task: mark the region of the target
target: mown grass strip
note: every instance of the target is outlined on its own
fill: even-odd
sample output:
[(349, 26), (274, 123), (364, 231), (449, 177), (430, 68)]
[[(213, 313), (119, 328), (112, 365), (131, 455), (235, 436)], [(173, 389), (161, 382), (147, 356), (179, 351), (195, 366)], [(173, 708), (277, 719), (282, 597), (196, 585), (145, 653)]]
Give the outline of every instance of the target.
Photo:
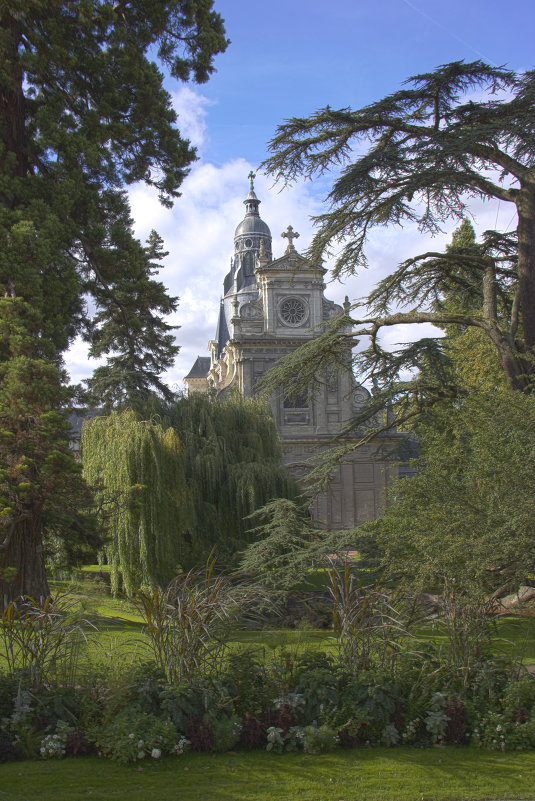
[(490, 801), (496, 799), (535, 799), (535, 753), (492, 753), (471, 749), (450, 747), (438, 749), (379, 748), (344, 751), (314, 757), (296, 753), (279, 755), (263, 752), (228, 754), (209, 756), (191, 753), (157, 762), (146, 760), (141, 766), (122, 767), (114, 763), (94, 758), (72, 758), (61, 761), (12, 763), (2, 766), (0, 776), (0, 801), (79, 801), (86, 798), (92, 801), (111, 801), (115, 799), (173, 801)]

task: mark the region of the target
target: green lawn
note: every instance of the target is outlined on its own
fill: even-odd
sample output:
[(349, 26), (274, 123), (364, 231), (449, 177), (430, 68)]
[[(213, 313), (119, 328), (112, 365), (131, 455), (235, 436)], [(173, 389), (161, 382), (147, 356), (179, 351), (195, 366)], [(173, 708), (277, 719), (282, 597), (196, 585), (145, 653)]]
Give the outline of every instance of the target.
[[(132, 604), (126, 600), (112, 598), (103, 583), (92, 580), (83, 580), (73, 586), (66, 582), (51, 582), (55, 591), (69, 589), (79, 594), (84, 615), (96, 625), (97, 631), (91, 633), (87, 651), (88, 658), (100, 658), (104, 654), (121, 654), (125, 658), (129, 652), (132, 659), (141, 654), (148, 656), (148, 642), (143, 630), (142, 618)], [(314, 630), (305, 629), (270, 629), (254, 631), (235, 631), (230, 642), (233, 649), (251, 648), (258, 651), (258, 656), (268, 661), (277, 657), (283, 649), (294, 658), (301, 652), (308, 649), (336, 653), (336, 644), (332, 630)], [(506, 655), (528, 664), (535, 664), (535, 616), (498, 618), (493, 644), (493, 652), (498, 655)], [(439, 643), (445, 639), (439, 626), (430, 625), (417, 629), (416, 635), (421, 641), (432, 640)], [(0, 652), (0, 668), (4, 659)]]
[(314, 757), (296, 753), (279, 755), (263, 752), (229, 754), (209, 756), (191, 753), (178, 757), (170, 757), (159, 762), (145, 761), (140, 771), (137, 766), (124, 767), (96, 758), (72, 758), (61, 761), (10, 763), (0, 768), (0, 801), (77, 801), (88, 798), (92, 801), (111, 801), (115, 799), (167, 801), (489, 801), (493, 799), (535, 799), (535, 753), (499, 754), (470, 749), (448, 747), (443, 749), (358, 749)]

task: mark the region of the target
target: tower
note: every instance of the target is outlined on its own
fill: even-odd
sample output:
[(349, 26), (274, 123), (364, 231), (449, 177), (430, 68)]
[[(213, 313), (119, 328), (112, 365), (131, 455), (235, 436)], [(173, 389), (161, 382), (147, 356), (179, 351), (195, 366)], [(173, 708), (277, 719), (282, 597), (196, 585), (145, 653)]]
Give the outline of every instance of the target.
[[(290, 225), (281, 236), (288, 241), (283, 255), (273, 260), (271, 232), (259, 213), (259, 202), (254, 190), (254, 173), (249, 173), (250, 191), (245, 201), (245, 216), (236, 229), (234, 237), (234, 252), (229, 272), (225, 277), (216, 336), (209, 343), (210, 357), (199, 357), (185, 379), (188, 392), (214, 390), (221, 394), (235, 387), (246, 397), (254, 395), (259, 380), (278, 360), (318, 335), (318, 324), (344, 313), (342, 307), (325, 298), (324, 269), (321, 264), (313, 264), (297, 252), (293, 241), (300, 236)], [(347, 371), (326, 376), (319, 391), (312, 397), (285, 399), (281, 391), (269, 399), (281, 439), (284, 462), (297, 479), (303, 479), (310, 470), (309, 459), (329, 446), (335, 436), (369, 397), (368, 390), (356, 382), (349, 366)], [(339, 465), (327, 492), (313, 501), (312, 514), (317, 521), (332, 529), (349, 528), (378, 516), (384, 502), (384, 492), (392, 469), (388, 461), (377, 458), (382, 443), (362, 446)]]

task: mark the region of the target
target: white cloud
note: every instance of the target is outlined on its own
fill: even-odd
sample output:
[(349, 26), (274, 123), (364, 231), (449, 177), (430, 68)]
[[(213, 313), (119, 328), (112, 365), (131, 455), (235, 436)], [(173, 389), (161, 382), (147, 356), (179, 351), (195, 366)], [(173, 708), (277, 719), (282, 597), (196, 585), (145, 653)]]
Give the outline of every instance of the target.
[[(181, 349), (175, 365), (163, 378), (177, 389), (183, 389), (183, 379), (198, 355), (208, 355), (207, 343), (215, 334), (224, 277), (228, 271), (233, 250), (234, 229), (244, 216), (243, 202), (248, 192), (248, 174), (253, 166), (243, 158), (219, 166), (200, 162), (195, 164), (182, 186), (182, 195), (171, 210), (161, 206), (154, 191), (141, 184), (132, 188), (129, 193), (137, 237), (144, 240), (154, 227), (163, 238), (168, 255), (159, 276), (171, 294), (180, 297), (179, 308), (168, 322), (179, 327), (177, 341)], [(369, 269), (363, 269), (358, 276), (328, 283), (325, 295), (340, 304), (346, 295), (353, 301), (366, 296), (374, 285), (404, 259), (428, 249), (441, 250), (450, 240), (455, 224), (450, 223), (445, 232), (432, 239), (421, 234), (416, 226), (379, 228), (373, 231), (368, 246)], [(259, 173), (255, 181), (255, 190), (261, 202), (260, 214), (272, 231), (274, 258), (283, 254), (286, 242), (280, 236), (290, 223), (301, 235), (296, 244), (298, 250), (305, 251), (314, 235), (310, 216), (320, 213), (322, 200), (314, 184), (301, 184), (280, 192), (267, 177)], [(480, 201), (471, 204), (478, 233), (496, 226), (506, 228), (513, 212), (510, 204)], [(86, 345), (77, 341), (67, 356), (67, 366), (74, 382), (87, 377), (97, 364), (88, 362)], [(414, 326), (388, 329), (383, 338), (383, 346), (387, 347), (412, 340), (422, 334)]]
[(201, 150), (206, 140), (206, 118), (207, 108), (212, 102), (208, 98), (201, 94), (192, 90), (189, 86), (183, 85), (176, 91), (171, 94), (172, 105), (178, 115), (178, 127), (182, 137), (190, 140), (191, 144)]

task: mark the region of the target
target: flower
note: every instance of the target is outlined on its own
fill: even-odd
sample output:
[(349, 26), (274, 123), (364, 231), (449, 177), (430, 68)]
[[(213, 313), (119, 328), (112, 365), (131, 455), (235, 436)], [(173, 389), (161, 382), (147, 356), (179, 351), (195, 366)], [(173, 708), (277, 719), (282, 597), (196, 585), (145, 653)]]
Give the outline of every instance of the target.
[(139, 751), (137, 757), (140, 760), (144, 758), (145, 756), (145, 755), (144, 751)]
[(155, 759), (159, 759), (161, 756), (161, 750), (157, 748), (153, 748), (151, 752), (151, 757)]
[(133, 733), (131, 733), (128, 735), (129, 739), (133, 740), (135, 738), (135, 734)]

